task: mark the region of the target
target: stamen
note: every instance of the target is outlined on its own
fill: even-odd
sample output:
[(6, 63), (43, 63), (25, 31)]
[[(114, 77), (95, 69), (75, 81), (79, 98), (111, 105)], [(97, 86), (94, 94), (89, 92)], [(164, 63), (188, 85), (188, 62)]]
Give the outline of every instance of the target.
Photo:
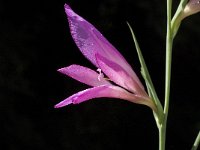
[(101, 78), (104, 78), (103, 72), (102, 74), (100, 67), (99, 69), (98, 67), (97, 72), (99, 73), (98, 78), (98, 80), (101, 81)]

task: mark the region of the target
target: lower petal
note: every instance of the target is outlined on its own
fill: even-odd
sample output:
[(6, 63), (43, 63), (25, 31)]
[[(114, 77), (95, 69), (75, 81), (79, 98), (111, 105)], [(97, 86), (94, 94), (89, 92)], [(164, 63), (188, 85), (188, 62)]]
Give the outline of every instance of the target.
[(104, 85), (96, 87), (95, 87), (84, 90), (77, 93), (73, 95), (62, 101), (56, 105), (55, 104), (55, 108), (59, 108), (73, 103), (74, 104), (78, 104), (85, 101), (96, 98), (106, 97), (122, 99), (130, 101), (136, 103), (145, 104), (145, 102), (140, 102), (142, 101), (146, 101), (146, 99), (137, 96), (133, 94), (128, 92), (120, 87), (111, 85)]

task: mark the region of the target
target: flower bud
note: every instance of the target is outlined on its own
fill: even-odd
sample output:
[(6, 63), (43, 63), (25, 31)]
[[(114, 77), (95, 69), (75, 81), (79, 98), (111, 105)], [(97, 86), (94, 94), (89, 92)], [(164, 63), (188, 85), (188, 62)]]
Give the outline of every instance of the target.
[(189, 0), (189, 1), (186, 5), (183, 11), (183, 18), (184, 18), (191, 15), (199, 12), (200, 10), (200, 0)]

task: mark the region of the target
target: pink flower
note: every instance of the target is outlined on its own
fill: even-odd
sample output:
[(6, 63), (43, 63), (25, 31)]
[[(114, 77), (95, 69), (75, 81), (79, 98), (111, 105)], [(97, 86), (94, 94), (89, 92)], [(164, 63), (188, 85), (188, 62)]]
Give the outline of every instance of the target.
[[(76, 44), (84, 56), (94, 64), (97, 68), (97, 72), (90, 69), (89, 68), (74, 64), (70, 66), (59, 69), (58, 71), (75, 79), (92, 87), (82, 91), (81, 91), (65, 99), (56, 105), (55, 104), (55, 108), (63, 107), (69, 104), (76, 104), (95, 98), (99, 98), (104, 97), (121, 99), (140, 104), (146, 105), (155, 110), (155, 106), (153, 102), (147, 94), (144, 89), (144, 87), (131, 67), (120, 53), (116, 49), (113, 45), (111, 45), (108, 41), (94, 26), (84, 19), (75, 13), (69, 6), (70, 5), (65, 4), (65, 11), (67, 15), (69, 23), (71, 34)], [(105, 73), (106, 77), (103, 77)]]
[(185, 7), (183, 11), (183, 18), (184, 18), (193, 14), (200, 12), (200, 0), (189, 0), (189, 1)]

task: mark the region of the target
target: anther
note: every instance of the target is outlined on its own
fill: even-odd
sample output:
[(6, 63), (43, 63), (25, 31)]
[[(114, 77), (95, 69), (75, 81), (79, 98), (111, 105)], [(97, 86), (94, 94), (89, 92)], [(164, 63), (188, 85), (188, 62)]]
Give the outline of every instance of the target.
[(97, 71), (99, 74), (98, 76), (98, 80), (101, 81), (101, 78), (105, 77), (104, 76), (100, 68), (98, 68)]

